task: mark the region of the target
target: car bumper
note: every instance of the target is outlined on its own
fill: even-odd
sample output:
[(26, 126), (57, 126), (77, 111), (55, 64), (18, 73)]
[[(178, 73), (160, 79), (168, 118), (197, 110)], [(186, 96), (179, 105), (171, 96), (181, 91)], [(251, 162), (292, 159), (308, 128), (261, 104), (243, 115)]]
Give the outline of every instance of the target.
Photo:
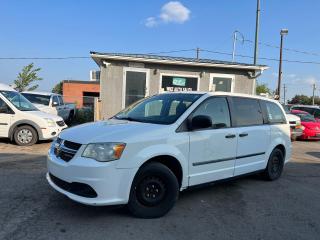
[(42, 129), (41, 130), (41, 136), (39, 136), (39, 140), (47, 140), (57, 137), (60, 133), (60, 132), (66, 128), (67, 128), (67, 125), (66, 125), (62, 127), (53, 127)]
[(297, 138), (303, 135), (303, 130), (299, 128), (291, 128), (291, 138)]
[[(116, 162), (101, 162), (75, 155), (75, 157), (68, 162), (65, 161), (56, 157), (50, 149), (47, 160), (48, 172), (46, 176), (48, 183), (56, 190), (71, 199), (77, 202), (88, 205), (97, 205), (95, 206), (126, 204), (128, 201), (132, 181), (136, 172), (136, 169), (120, 169), (116, 168)], [(91, 195), (90, 197), (86, 197), (73, 191), (56, 181), (56, 178), (69, 186), (73, 184), (81, 184), (94, 190), (97, 196)]]

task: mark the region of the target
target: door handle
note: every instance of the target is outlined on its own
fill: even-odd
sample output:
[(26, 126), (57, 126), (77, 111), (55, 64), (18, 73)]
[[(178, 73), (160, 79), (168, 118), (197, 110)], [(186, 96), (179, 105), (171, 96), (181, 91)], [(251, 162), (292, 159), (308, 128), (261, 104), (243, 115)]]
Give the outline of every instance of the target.
[(239, 137), (244, 137), (248, 136), (248, 133), (243, 133), (239, 134)]
[(229, 134), (224, 137), (226, 138), (235, 138), (237, 136), (234, 134)]

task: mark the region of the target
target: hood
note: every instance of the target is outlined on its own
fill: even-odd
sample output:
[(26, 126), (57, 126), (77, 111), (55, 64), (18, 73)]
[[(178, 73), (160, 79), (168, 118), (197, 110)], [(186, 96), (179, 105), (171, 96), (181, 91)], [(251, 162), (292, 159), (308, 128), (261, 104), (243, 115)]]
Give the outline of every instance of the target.
[(320, 131), (320, 122), (302, 122), (302, 125), (310, 129)]
[(27, 114), (31, 114), (33, 115), (44, 119), (45, 118), (49, 118), (54, 120), (55, 121), (60, 121), (64, 120), (60, 117), (59, 116), (48, 113), (41, 111), (25, 111), (23, 112)]
[(158, 134), (165, 134), (164, 130), (168, 128), (168, 125), (153, 124), (122, 120), (111, 119), (111, 120), (102, 121), (91, 123), (84, 124), (64, 130), (60, 135), (62, 139), (82, 144), (102, 142), (126, 142), (133, 138), (139, 137), (141, 135), (150, 133), (154, 135)]

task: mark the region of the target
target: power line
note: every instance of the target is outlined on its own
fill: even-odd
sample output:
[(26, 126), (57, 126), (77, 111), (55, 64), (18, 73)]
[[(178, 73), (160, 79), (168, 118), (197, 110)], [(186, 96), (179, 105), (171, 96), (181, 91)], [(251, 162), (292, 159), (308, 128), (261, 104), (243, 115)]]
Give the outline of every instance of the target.
[(77, 59), (88, 59), (92, 57), (84, 57), (78, 56), (80, 57), (0, 57), (0, 60), (60, 60)]
[[(289, 48), (283, 48), (283, 50), (289, 51), (302, 54), (316, 56), (320, 56), (320, 54), (318, 53), (305, 51)], [(259, 45), (263, 45), (268, 47), (273, 48), (279, 49), (280, 48), (279, 46), (267, 43), (259, 42)], [(252, 44), (253, 44), (255, 43), (251, 40), (245, 39), (244, 42), (248, 42)]]

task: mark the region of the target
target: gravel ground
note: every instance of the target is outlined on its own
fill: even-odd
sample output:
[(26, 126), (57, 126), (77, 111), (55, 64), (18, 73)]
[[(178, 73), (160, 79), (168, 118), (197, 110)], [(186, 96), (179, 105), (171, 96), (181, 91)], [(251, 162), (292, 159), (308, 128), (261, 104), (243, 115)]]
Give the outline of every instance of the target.
[(282, 178), (274, 182), (266, 182), (255, 176), (247, 177), (181, 193), (179, 200), (173, 210), (163, 218), (148, 220), (132, 218), (125, 207), (91, 207), (75, 203), (52, 189), (45, 180), (46, 166), (46, 153), (51, 143), (45, 142), (29, 147), (18, 147), (2, 140), (0, 146), (0, 239), (114, 239), (232, 239), (319, 239), (320, 231), (320, 142), (295, 142), (292, 161), (286, 167)]

